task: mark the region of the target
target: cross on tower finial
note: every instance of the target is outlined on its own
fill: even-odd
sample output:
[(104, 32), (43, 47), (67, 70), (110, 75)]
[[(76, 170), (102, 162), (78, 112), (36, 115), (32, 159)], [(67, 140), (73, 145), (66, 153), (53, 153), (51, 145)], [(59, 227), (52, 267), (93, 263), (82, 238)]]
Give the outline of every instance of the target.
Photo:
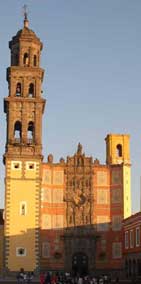
[(28, 16), (27, 9), (27, 5), (24, 5), (23, 8), (24, 16), (24, 20), (27, 20), (27, 14)]
[(27, 5), (24, 5), (23, 7), (24, 21), (24, 27), (28, 27), (29, 22), (28, 21), (27, 15), (28, 15), (27, 9)]

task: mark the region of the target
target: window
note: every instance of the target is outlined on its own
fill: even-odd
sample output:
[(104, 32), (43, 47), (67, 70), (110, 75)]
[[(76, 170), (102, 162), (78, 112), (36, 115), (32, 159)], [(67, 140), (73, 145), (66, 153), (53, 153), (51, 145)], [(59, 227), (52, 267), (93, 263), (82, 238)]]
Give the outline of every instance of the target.
[(98, 190), (97, 193), (97, 203), (100, 204), (108, 204), (108, 191), (104, 189), (105, 190)]
[(24, 66), (28, 66), (29, 64), (29, 58), (28, 53), (25, 53), (23, 59), (23, 64)]
[(49, 188), (42, 188), (41, 198), (43, 199), (40, 199), (44, 202), (51, 203), (52, 202), (52, 198), (51, 189)]
[(53, 192), (53, 203), (63, 203), (63, 190), (61, 189), (55, 189), (54, 187)]
[(20, 165), (19, 163), (15, 163), (14, 166), (15, 169), (18, 169)]
[(103, 186), (107, 185), (108, 180), (108, 176), (106, 171), (98, 171), (97, 174), (97, 182), (98, 186)]
[(20, 143), (21, 139), (22, 128), (21, 123), (20, 121), (16, 121), (14, 127), (14, 138), (16, 143)]
[(28, 124), (27, 134), (28, 144), (29, 144), (33, 143), (34, 139), (34, 124), (31, 120)]
[(48, 242), (43, 242), (42, 245), (42, 256), (43, 258), (47, 258), (50, 257), (50, 243)]
[(33, 60), (33, 65), (36, 66), (37, 64), (37, 57), (38, 56), (34, 55)]
[(26, 203), (27, 202), (23, 201), (21, 202), (20, 203), (20, 214), (21, 216), (25, 216), (27, 212), (27, 208)]
[(114, 204), (122, 202), (121, 201), (121, 189), (119, 188), (116, 188), (112, 189), (112, 203)]
[(116, 147), (116, 153), (117, 157), (122, 157), (122, 145), (120, 144), (119, 143)]
[(133, 248), (134, 246), (134, 234), (133, 230), (130, 230), (130, 248)]
[(51, 221), (51, 215), (47, 214), (42, 214), (42, 221), (41, 228), (44, 229), (51, 229), (52, 227), (52, 221), (51, 223), (52, 219)]
[(112, 255), (113, 259), (121, 258), (122, 256), (122, 247), (121, 242), (114, 242), (112, 245)]
[(36, 168), (36, 163), (34, 162), (27, 162), (26, 165), (26, 169), (29, 170), (35, 170)]
[(122, 180), (121, 170), (119, 169), (117, 170), (113, 170), (112, 173), (112, 185), (121, 184)]
[(34, 84), (32, 83), (30, 83), (28, 93), (29, 98), (30, 97), (34, 97)]
[(22, 165), (21, 161), (12, 161), (11, 164), (11, 168), (14, 170), (20, 170), (21, 169), (21, 165)]
[(129, 231), (125, 232), (125, 248), (128, 249), (129, 245), (128, 232)]
[(21, 83), (17, 83), (16, 88), (16, 96), (21, 96)]
[(43, 184), (51, 184), (51, 180), (52, 176), (51, 175), (51, 171), (47, 169), (43, 169)]
[(29, 169), (34, 169), (34, 164), (29, 163), (31, 164), (29, 164)]
[(53, 228), (55, 229), (59, 228), (63, 228), (63, 226), (64, 216), (62, 215), (53, 215)]
[(17, 256), (21, 257), (26, 256), (26, 249), (22, 247), (17, 247), (16, 250), (16, 256)]
[(57, 170), (59, 171), (54, 171), (53, 174), (53, 184), (60, 185), (62, 185), (64, 181), (64, 173), (65, 172), (61, 171)]
[(136, 229), (136, 246), (139, 246), (140, 244), (140, 228), (138, 226)]
[(112, 229), (113, 231), (117, 231), (121, 230), (121, 216), (120, 215), (116, 215), (112, 217)]

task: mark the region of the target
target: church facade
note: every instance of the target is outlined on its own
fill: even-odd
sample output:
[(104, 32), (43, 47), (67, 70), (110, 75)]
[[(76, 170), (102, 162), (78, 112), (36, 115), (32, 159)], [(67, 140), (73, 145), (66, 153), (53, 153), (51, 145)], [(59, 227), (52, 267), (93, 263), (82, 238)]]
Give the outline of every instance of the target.
[(100, 164), (98, 159), (93, 160), (93, 158), (85, 156), (80, 142), (75, 154), (65, 160), (61, 158), (58, 164), (53, 163), (53, 156), (49, 154), (47, 163), (43, 163), (42, 168), (41, 208), (41, 267), (45, 269), (47, 267), (51, 270), (55, 269), (77, 272), (84, 272), (98, 270), (117, 270), (123, 268), (122, 257), (122, 222), (124, 218), (131, 215), (130, 178), (129, 135), (120, 135), (110, 134), (105, 138), (106, 142), (107, 156), (105, 165)]
[(7, 120), (7, 135), (4, 159), (5, 169), (5, 213), (4, 236), (4, 269), (8, 272), (15, 272), (22, 268), (27, 271), (39, 271), (43, 270), (64, 271), (76, 273), (88, 273), (98, 270), (112, 269), (117, 270), (122, 269), (122, 221), (131, 215), (130, 176), (130, 136), (125, 134), (108, 134), (106, 138), (106, 164), (100, 164), (99, 160), (85, 155), (81, 144), (79, 143), (75, 153), (65, 159), (61, 158), (58, 164), (53, 162), (53, 155), (49, 154), (47, 163), (43, 162), (42, 147), (42, 117), (45, 105), (45, 100), (42, 96), (42, 84), (44, 71), (40, 66), (40, 59), (42, 47), (41, 41), (29, 27), (29, 22), (25, 13), (24, 26), (9, 43), (11, 54), (11, 64), (7, 71), (7, 77), (9, 93), (4, 100), (4, 109)]

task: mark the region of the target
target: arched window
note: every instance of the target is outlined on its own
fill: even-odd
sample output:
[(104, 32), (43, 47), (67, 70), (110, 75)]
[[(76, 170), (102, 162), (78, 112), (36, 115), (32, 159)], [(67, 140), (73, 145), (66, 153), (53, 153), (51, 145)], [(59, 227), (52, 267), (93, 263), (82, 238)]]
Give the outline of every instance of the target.
[(25, 53), (23, 58), (23, 62), (24, 66), (28, 66), (29, 64), (29, 57), (28, 53)]
[(116, 151), (117, 157), (122, 157), (122, 145), (120, 144), (118, 144), (116, 148)]
[(29, 97), (33, 97), (34, 95), (34, 85), (35, 84), (31, 83), (30, 82), (29, 89), (28, 93)]
[(28, 124), (27, 135), (28, 143), (33, 143), (34, 137), (34, 124), (31, 120)]
[(16, 96), (21, 96), (21, 83), (17, 83), (16, 88)]
[(33, 65), (36, 66), (37, 66), (37, 57), (38, 56), (34, 55), (33, 60)]
[(20, 121), (16, 121), (14, 127), (14, 136), (15, 142), (20, 143), (21, 139), (22, 128), (21, 123)]

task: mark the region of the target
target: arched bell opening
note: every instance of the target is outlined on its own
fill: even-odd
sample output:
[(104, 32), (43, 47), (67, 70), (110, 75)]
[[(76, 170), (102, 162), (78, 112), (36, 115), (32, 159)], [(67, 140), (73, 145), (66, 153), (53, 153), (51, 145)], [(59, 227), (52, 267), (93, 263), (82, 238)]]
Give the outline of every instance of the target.
[(119, 143), (116, 147), (116, 153), (117, 157), (122, 157), (122, 145), (120, 144)]
[(23, 60), (23, 65), (25, 66), (29, 66), (29, 57), (28, 53), (24, 53)]
[(36, 67), (37, 65), (37, 55), (34, 55), (33, 60), (33, 66)]
[(28, 144), (32, 144), (34, 141), (34, 124), (31, 120), (28, 124), (27, 135), (27, 140)]
[(22, 130), (22, 125), (20, 121), (16, 121), (14, 125), (14, 142), (16, 143), (20, 143), (21, 142)]
[(16, 86), (16, 96), (21, 96), (21, 83), (18, 82)]
[(32, 83), (29, 84), (28, 96), (30, 97), (34, 97), (34, 84)]

